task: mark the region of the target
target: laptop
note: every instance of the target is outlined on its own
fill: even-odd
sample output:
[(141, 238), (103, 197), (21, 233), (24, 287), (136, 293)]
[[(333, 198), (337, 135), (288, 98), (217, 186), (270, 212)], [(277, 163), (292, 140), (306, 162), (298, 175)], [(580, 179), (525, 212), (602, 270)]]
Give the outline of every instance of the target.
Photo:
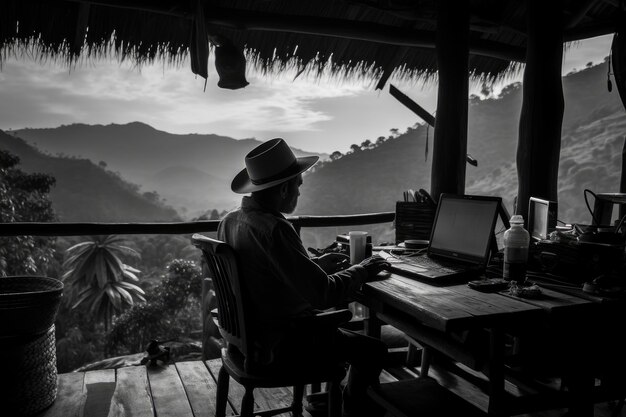
[(437, 285), (443, 285), (467, 282), (483, 273), (488, 263), (494, 237), (494, 231), (501, 204), (501, 197), (447, 194), (443, 193), (440, 197), (426, 254), (418, 256), (395, 255), (390, 253), (380, 252), (389, 261), (391, 272), (406, 276)]

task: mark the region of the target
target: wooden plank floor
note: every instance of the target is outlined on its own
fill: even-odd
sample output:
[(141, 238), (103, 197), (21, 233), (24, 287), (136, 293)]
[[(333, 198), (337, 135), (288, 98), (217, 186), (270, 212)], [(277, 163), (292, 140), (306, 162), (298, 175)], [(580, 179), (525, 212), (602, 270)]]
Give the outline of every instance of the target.
[[(212, 360), (207, 362), (197, 361), (183, 362), (161, 367), (147, 367), (141, 366), (120, 368), (116, 370), (102, 370), (61, 374), (58, 377), (58, 392), (57, 399), (51, 407), (41, 413), (36, 417), (213, 417), (215, 413), (215, 402), (216, 380), (221, 360)], [(430, 374), (442, 384), (484, 410), (487, 403), (486, 398), (466, 382), (443, 370), (433, 366)], [(291, 401), (291, 389), (255, 389), (255, 409), (288, 405)], [(231, 379), (227, 415), (237, 415), (244, 388)], [(401, 367), (383, 371), (381, 378), (382, 383), (416, 376), (417, 369)], [(615, 402), (596, 404), (595, 417), (611, 417)], [(524, 415), (528, 417), (551, 417), (562, 416), (566, 410), (551, 410), (553, 411)], [(617, 416), (626, 416), (626, 410), (622, 410)], [(312, 417), (305, 412), (304, 417)]]
[[(37, 417), (213, 417), (215, 413), (215, 402), (216, 382), (221, 360), (180, 362), (167, 366), (146, 367), (142, 366), (120, 368), (116, 370), (102, 370), (61, 374), (58, 377), (58, 397), (51, 407), (40, 413)], [(291, 401), (291, 388), (282, 388), (278, 389), (255, 389), (255, 409), (288, 406)], [(243, 395), (243, 387), (231, 379), (227, 415), (238, 415), (240, 402)], [(312, 417), (305, 411), (304, 417)], [(291, 415), (287, 413), (279, 415), (285, 417)]]

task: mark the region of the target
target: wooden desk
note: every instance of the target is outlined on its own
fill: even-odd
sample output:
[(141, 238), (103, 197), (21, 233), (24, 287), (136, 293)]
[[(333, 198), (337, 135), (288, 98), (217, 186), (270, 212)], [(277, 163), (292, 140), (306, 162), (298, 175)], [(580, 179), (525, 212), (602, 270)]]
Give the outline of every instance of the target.
[[(593, 415), (593, 405), (597, 398), (594, 387), (596, 364), (587, 357), (598, 354), (592, 348), (595, 341), (604, 346), (598, 339), (605, 330), (597, 324), (602, 320), (606, 323), (620, 319), (611, 315), (623, 310), (624, 301), (602, 302), (607, 301), (544, 289), (541, 297), (536, 299), (523, 299), (511, 296), (507, 292), (493, 293), (482, 293), (463, 285), (437, 287), (392, 273), (388, 279), (365, 284), (358, 300), (371, 310), (366, 330), (370, 335), (379, 336), (381, 323), (387, 323), (399, 329), (419, 342), (473, 368), (482, 370), (489, 377), (489, 413), (495, 415), (510, 415), (566, 406), (579, 415)], [(551, 340), (545, 345), (555, 352), (562, 348), (562, 353), (548, 359), (555, 362), (555, 368), (563, 372), (563, 376), (570, 378), (570, 394), (563, 392), (520, 399), (506, 393), (504, 388), (505, 376), (505, 340), (510, 334), (522, 337), (540, 333)], [(473, 346), (470, 340), (463, 338), (475, 330), (486, 335), (481, 358), (480, 346)], [(616, 355), (619, 349), (613, 349)]]

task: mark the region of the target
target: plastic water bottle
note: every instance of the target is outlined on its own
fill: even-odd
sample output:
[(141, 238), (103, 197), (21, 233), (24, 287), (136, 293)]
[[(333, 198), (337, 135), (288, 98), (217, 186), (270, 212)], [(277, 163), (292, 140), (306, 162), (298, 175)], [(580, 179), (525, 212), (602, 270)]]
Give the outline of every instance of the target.
[(522, 284), (526, 280), (526, 275), (530, 237), (528, 231), (524, 229), (523, 225), (524, 221), (522, 215), (513, 215), (510, 220), (510, 228), (504, 232), (504, 262), (503, 275), (504, 279), (515, 281)]

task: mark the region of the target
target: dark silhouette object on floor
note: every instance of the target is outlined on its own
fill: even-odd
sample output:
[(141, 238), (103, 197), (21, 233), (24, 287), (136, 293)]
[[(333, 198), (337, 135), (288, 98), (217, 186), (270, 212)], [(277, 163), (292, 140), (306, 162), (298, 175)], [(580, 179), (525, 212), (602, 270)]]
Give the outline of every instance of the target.
[(140, 362), (141, 365), (156, 365), (159, 360), (165, 363), (169, 362), (170, 356), (170, 348), (162, 345), (163, 342), (154, 339), (150, 341), (146, 350), (147, 354)]

